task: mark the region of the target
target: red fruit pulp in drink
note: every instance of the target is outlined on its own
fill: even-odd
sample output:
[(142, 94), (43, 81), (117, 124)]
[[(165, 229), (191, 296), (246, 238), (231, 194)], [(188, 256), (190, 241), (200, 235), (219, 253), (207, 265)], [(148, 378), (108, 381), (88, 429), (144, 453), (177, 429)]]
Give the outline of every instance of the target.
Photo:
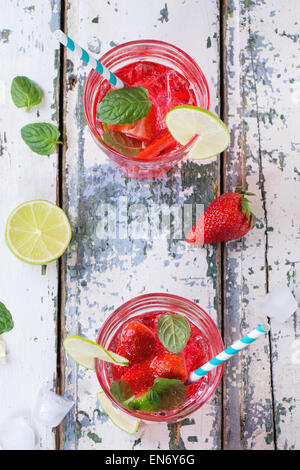
[[(109, 365), (111, 373), (111, 381), (115, 380), (122, 379), (127, 381), (136, 395), (144, 394), (153, 385), (155, 377), (162, 377), (182, 380), (185, 384), (190, 373), (198, 368), (210, 359), (210, 347), (205, 337), (198, 327), (191, 323), (191, 333), (189, 341), (183, 351), (179, 354), (172, 354), (165, 348), (158, 338), (156, 330), (156, 326), (159, 316), (168, 312), (154, 312), (135, 317), (135, 319), (128, 322), (121, 328), (116, 333), (111, 342), (109, 349), (120, 354), (129, 359), (129, 367)], [(195, 396), (207, 381), (206, 376), (202, 380), (192, 385), (187, 385), (188, 395), (188, 399)], [(130, 348), (130, 338), (134, 340), (134, 345), (140, 345), (139, 339), (133, 336), (134, 328), (134, 323), (137, 327), (136, 332), (136, 336), (143, 335), (147, 343), (142, 356), (138, 347)], [(136, 348), (136, 355), (132, 354)], [(130, 336), (125, 332), (130, 331)], [(129, 350), (129, 355), (125, 352)]]
[[(97, 119), (97, 127), (101, 135), (106, 131), (115, 132), (120, 132), (128, 137), (128, 142), (133, 139), (138, 139), (141, 143), (142, 150), (151, 145), (157, 150), (160, 144), (156, 145), (156, 140), (159, 140), (162, 131), (166, 129), (165, 119), (166, 113), (176, 106), (189, 104), (190, 105), (196, 105), (197, 103), (194, 91), (186, 78), (176, 70), (162, 64), (146, 61), (138, 61), (121, 68), (114, 73), (129, 86), (142, 86), (148, 89), (149, 93), (149, 98), (152, 103), (152, 109), (148, 115), (135, 123), (120, 125), (104, 125)], [(100, 102), (111, 88), (111, 84), (107, 83), (101, 86), (98, 96), (98, 102)], [(168, 147), (164, 146), (159, 154), (166, 154), (177, 146), (180, 146), (173, 139)], [(154, 158), (159, 155), (155, 152)]]

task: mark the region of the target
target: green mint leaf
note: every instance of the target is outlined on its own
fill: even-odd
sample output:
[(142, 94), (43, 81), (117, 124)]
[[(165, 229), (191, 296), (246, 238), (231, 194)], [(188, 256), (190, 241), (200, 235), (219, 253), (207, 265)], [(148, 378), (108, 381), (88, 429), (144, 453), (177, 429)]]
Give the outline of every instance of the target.
[(97, 443), (101, 443), (102, 441), (102, 440), (97, 434), (92, 432), (88, 432), (87, 435), (93, 442), (97, 444)]
[(151, 101), (149, 99), (149, 93), (147, 89), (141, 86), (136, 87), (126, 87), (122, 89), (114, 90), (109, 92), (98, 105), (97, 114), (98, 119), (104, 123), (115, 125), (118, 124), (124, 124), (138, 121), (147, 115), (151, 109), (152, 105)]
[(29, 146), (32, 151), (40, 155), (48, 155), (52, 154), (55, 150), (60, 134), (59, 130), (53, 125), (48, 123), (36, 123), (32, 124), (28, 124), (21, 129), (21, 135), (26, 144)]
[(28, 112), (31, 107), (36, 105), (40, 103), (42, 99), (42, 92), (40, 88), (36, 83), (25, 76), (18, 76), (13, 79), (11, 86), (11, 96), (14, 103), (18, 108), (26, 107)]
[(130, 386), (126, 381), (121, 379), (122, 380), (117, 380), (113, 382), (112, 383), (110, 387), (110, 392), (119, 403), (123, 404), (134, 396), (134, 395)]
[(168, 351), (175, 354), (179, 354), (185, 347), (189, 339), (190, 335), (190, 325), (187, 319), (180, 315), (175, 315), (171, 313), (167, 313), (160, 316), (157, 323), (157, 331), (158, 337), (161, 342)]
[(129, 401), (123, 403), (123, 405), (130, 409), (128, 410), (134, 411), (151, 412), (155, 412), (160, 411), (160, 408), (158, 408), (151, 403), (148, 399), (147, 394), (146, 394), (136, 399), (127, 400)]
[(136, 139), (131, 138), (119, 132), (107, 131), (104, 132), (102, 137), (105, 144), (111, 147), (124, 155), (136, 157), (142, 149), (141, 142)]
[(0, 303), (0, 334), (10, 331), (14, 326), (14, 323), (10, 312), (9, 311), (1, 301)]
[(153, 385), (146, 394), (130, 402), (128, 406), (132, 411), (153, 412), (167, 410), (175, 408), (186, 401), (187, 397), (187, 389), (183, 382), (176, 379), (156, 378)]

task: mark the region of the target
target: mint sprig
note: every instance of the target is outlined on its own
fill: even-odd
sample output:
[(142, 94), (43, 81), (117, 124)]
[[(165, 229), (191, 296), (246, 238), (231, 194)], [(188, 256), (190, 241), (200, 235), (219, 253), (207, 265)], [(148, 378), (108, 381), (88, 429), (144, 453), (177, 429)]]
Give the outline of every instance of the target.
[(147, 115), (151, 109), (152, 105), (151, 101), (149, 99), (149, 93), (147, 89), (141, 86), (136, 87), (127, 87), (117, 90), (113, 90), (108, 93), (98, 105), (97, 112), (97, 117), (101, 122), (113, 125), (121, 124), (125, 124), (137, 121), (141, 119)]
[(21, 135), (26, 144), (29, 146), (32, 151), (40, 155), (49, 155), (54, 153), (57, 144), (62, 142), (58, 141), (60, 134), (58, 129), (53, 125), (49, 123), (34, 123), (24, 126), (21, 130)]
[(128, 406), (131, 410), (136, 411), (154, 412), (172, 409), (175, 408), (186, 401), (187, 397), (187, 389), (183, 382), (176, 379), (156, 378), (153, 385), (145, 395), (130, 402)]
[(190, 337), (190, 331), (191, 333), (190, 325), (187, 319), (181, 315), (175, 315), (171, 313), (167, 313), (160, 316), (157, 323), (157, 331), (158, 337), (161, 342), (168, 351), (175, 354), (179, 354), (185, 347)]
[(186, 401), (187, 397), (187, 389), (182, 381), (175, 379), (159, 378), (161, 377), (155, 379), (153, 385), (146, 394), (136, 398), (127, 382), (121, 379), (112, 383), (110, 391), (117, 401), (132, 411), (151, 412), (156, 412), (175, 408)]
[(11, 96), (14, 103), (18, 108), (26, 107), (28, 111), (34, 106), (40, 103), (42, 99), (42, 91), (40, 87), (36, 83), (25, 76), (18, 76), (13, 79), (11, 86)]
[(14, 323), (10, 312), (9, 311), (1, 301), (0, 303), (0, 334), (10, 331), (14, 327)]

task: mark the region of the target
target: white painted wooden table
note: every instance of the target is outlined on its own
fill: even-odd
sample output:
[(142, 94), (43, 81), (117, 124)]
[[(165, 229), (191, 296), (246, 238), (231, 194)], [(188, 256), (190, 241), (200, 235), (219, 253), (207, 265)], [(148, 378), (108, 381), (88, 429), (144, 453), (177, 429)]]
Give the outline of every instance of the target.
[[(226, 345), (259, 323), (260, 317), (252, 308), (253, 300), (279, 285), (288, 285), (300, 301), (299, 240), (300, 207), (299, 202), (300, 151), (299, 132), (300, 107), (299, 36), (300, 3), (296, 0), (220, 0), (151, 0), (97, 0), (0, 0), (0, 173), (1, 177), (0, 194), (0, 299), (11, 311), (15, 320), (15, 330), (4, 335), (9, 351), (9, 364), (0, 367), (0, 423), (13, 414), (29, 412), (39, 387), (48, 382), (76, 401), (76, 406), (58, 430), (39, 429), (39, 448), (47, 449), (300, 449), (300, 370), (298, 358), (300, 326), (297, 314), (281, 327), (272, 324), (271, 334), (227, 363), (222, 384), (209, 403), (193, 416), (176, 425), (142, 425), (136, 436), (128, 436), (115, 428), (99, 410), (96, 395), (99, 388), (95, 374), (77, 367), (64, 357), (61, 347), (64, 336), (77, 332), (94, 339), (104, 319), (123, 302), (142, 293), (157, 291), (175, 293), (199, 303), (219, 325)], [(60, 26), (81, 45), (97, 55), (124, 41), (146, 38), (158, 39), (173, 43), (186, 51), (198, 62), (207, 78), (211, 94), (211, 109), (223, 117), (231, 131), (232, 143), (225, 155), (206, 164), (184, 163), (165, 179), (150, 180), (126, 180), (95, 146), (84, 119), (81, 95), (88, 70), (71, 53), (60, 49), (50, 33)], [(257, 227), (242, 240), (221, 246), (190, 247), (184, 241), (102, 240), (97, 236), (98, 210), (102, 202), (116, 203), (119, 197), (127, 198), (128, 203), (160, 204), (209, 203), (219, 194), (241, 185), (256, 194)], [(7, 216), (19, 203), (31, 199), (46, 199), (61, 204), (67, 212), (73, 228), (73, 238), (64, 260), (47, 266), (46, 270), (19, 262), (5, 246), (4, 229)], [(44, 157), (33, 154), (20, 139), (20, 128), (27, 122), (51, 121), (61, 128), (65, 145), (56, 155)], [(11, 81), (15, 75), (26, 75), (41, 84), (44, 95), (43, 104), (27, 113), (14, 107), (9, 92)]]

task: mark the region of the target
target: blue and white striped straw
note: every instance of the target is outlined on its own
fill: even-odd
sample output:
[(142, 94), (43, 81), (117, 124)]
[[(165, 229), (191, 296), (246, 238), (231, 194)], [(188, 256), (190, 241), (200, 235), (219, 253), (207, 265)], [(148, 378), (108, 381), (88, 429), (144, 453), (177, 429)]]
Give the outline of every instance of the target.
[(112, 84), (117, 89), (123, 88), (127, 85), (122, 81), (114, 74), (108, 69), (99, 62), (96, 58), (92, 56), (84, 49), (77, 44), (68, 36), (60, 30), (55, 30), (54, 35), (58, 41), (76, 54), (82, 60)]
[(228, 348), (206, 363), (198, 369), (191, 373), (189, 377), (189, 383), (193, 383), (199, 381), (203, 376), (231, 358), (241, 350), (245, 348), (259, 337), (264, 334), (268, 332), (270, 328), (268, 324), (263, 324), (265, 325), (260, 325), (255, 329), (239, 340), (234, 343)]

